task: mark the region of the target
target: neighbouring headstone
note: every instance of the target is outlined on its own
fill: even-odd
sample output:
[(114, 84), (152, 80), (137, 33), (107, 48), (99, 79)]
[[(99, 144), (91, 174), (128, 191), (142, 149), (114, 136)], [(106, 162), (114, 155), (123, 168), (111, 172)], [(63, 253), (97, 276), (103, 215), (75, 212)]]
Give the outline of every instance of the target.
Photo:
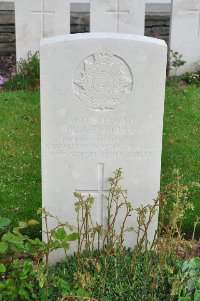
[(18, 62), (21, 58), (27, 58), (28, 51), (33, 54), (37, 51), (39, 51), (40, 39), (46, 37), (66, 34), (70, 33), (70, 5), (69, 0), (15, 0), (16, 36), (16, 48), (17, 58)]
[(90, 0), (90, 7), (91, 5), (90, 14), (90, 32), (105, 32), (124, 33), (144, 35), (145, 19), (145, 5), (144, 0)]
[[(192, 71), (196, 69), (197, 65), (200, 61), (200, 0), (174, 0), (172, 3), (171, 31), (170, 46), (171, 50), (178, 53), (183, 55), (182, 59), (187, 63), (176, 71), (178, 76), (188, 71)], [(175, 70), (171, 70), (171, 75), (175, 75)]]
[[(100, 224), (106, 225), (106, 198), (109, 188), (108, 179), (117, 168), (122, 168), (124, 175), (123, 184), (124, 192), (135, 208), (142, 204), (147, 205), (156, 197), (160, 187), (160, 176), (163, 120), (167, 49), (165, 42), (160, 40), (139, 36), (109, 33), (95, 33), (93, 34), (81, 34), (45, 39), (41, 42), (41, 106), (42, 142), (43, 205), (47, 210), (57, 216), (63, 221), (67, 219), (71, 224), (75, 224), (76, 218), (73, 195), (75, 191), (96, 196), (96, 201), (94, 207), (93, 218)], [(134, 245), (133, 233), (126, 237), (127, 246)], [(136, 219), (133, 217), (128, 220), (127, 226), (136, 225)], [(153, 236), (157, 223), (156, 218), (152, 225), (151, 237)], [(63, 257), (61, 252), (54, 257), (54, 262)]]

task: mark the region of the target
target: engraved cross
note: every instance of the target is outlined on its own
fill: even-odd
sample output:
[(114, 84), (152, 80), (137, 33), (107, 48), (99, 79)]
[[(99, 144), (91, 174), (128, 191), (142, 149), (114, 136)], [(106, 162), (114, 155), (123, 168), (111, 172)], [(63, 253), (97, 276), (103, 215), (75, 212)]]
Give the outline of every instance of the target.
[(119, 23), (120, 15), (124, 14), (128, 14), (131, 12), (128, 10), (120, 10), (120, 0), (117, 0), (117, 6), (116, 10), (112, 10), (106, 11), (107, 12), (105, 13), (116, 14), (117, 22), (117, 32), (119, 32)]
[[(100, 212), (99, 220), (101, 221), (101, 225), (104, 225), (105, 222), (104, 217), (104, 198), (107, 197), (108, 197), (110, 190), (108, 190), (104, 189), (104, 165), (103, 163), (99, 163), (97, 166), (98, 178), (98, 186), (97, 190), (79, 190), (75, 189), (75, 191), (85, 195), (88, 194), (96, 196), (98, 196), (99, 202), (99, 214)], [(124, 193), (127, 194), (127, 192), (125, 189)]]
[(44, 1), (46, 0), (41, 0), (41, 4), (42, 4), (41, 10), (35, 11), (31, 11), (31, 14), (41, 15), (41, 23), (42, 25), (41, 24), (42, 31), (41, 29), (42, 33), (42, 37), (44, 37), (45, 27), (45, 15), (51, 15), (55, 14), (55, 11), (51, 11), (45, 10), (45, 5)]
[(193, 12), (197, 12), (198, 14), (198, 37), (200, 37), (200, 0), (199, 1), (199, 7), (195, 9), (189, 9), (189, 11)]

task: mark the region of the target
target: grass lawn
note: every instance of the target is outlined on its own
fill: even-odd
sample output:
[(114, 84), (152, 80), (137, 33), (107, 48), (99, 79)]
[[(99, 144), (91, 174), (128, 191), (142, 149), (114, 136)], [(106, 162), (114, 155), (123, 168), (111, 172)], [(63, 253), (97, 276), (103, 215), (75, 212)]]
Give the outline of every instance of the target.
[[(173, 169), (179, 169), (180, 173), (182, 176), (182, 183), (188, 185), (193, 182), (200, 182), (200, 87), (191, 86), (185, 86), (179, 82), (175, 81), (170, 81), (167, 85), (165, 105), (164, 131), (163, 136), (162, 174), (161, 183), (162, 188), (173, 180)], [(200, 218), (200, 188), (191, 189), (191, 195), (189, 200), (193, 203), (195, 207), (194, 212), (186, 217), (184, 225), (184, 229), (185, 233), (190, 234), (193, 230), (194, 221), (198, 215)]]
[[(39, 93), (33, 92), (7, 92), (5, 93), (0, 93), (0, 196), (0, 216), (8, 217), (12, 219), (13, 227), (20, 220), (38, 219), (37, 210), (41, 205), (41, 184), (40, 153), (40, 124), (39, 101)], [(190, 86), (184, 86), (177, 82), (169, 82), (167, 86), (165, 109), (162, 167), (162, 176), (161, 185), (163, 186), (172, 181), (174, 169), (179, 169), (183, 177), (184, 184), (200, 181), (200, 87)], [(192, 216), (188, 216), (185, 222), (184, 228), (186, 232), (191, 232), (195, 216), (200, 214), (200, 188), (192, 191), (191, 199), (195, 206), (195, 210)], [(40, 230), (39, 226), (32, 231), (32, 236), (37, 236)]]
[[(11, 218), (14, 227), (18, 221), (26, 221), (33, 218), (38, 219), (37, 210), (41, 205), (41, 179), (40, 156), (40, 125), (39, 102), (39, 93), (23, 92), (12, 92), (7, 93), (0, 93), (0, 178), (0, 216)], [(41, 227), (37, 227), (32, 234), (37, 235)]]

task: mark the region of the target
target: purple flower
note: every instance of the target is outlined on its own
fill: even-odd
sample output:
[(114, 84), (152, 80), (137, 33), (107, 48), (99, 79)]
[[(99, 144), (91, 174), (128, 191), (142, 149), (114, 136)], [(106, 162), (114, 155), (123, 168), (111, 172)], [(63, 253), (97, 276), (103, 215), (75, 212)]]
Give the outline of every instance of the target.
[(0, 85), (3, 85), (7, 80), (8, 79), (0, 75)]

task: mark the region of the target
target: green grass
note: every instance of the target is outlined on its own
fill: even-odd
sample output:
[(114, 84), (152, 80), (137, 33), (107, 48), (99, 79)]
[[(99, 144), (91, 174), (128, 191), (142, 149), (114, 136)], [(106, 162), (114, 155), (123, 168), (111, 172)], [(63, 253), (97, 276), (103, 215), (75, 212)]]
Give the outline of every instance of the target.
[[(16, 226), (18, 221), (22, 220), (26, 221), (33, 218), (38, 219), (37, 210), (41, 205), (41, 179), (40, 156), (40, 125), (39, 102), (39, 93), (21, 92), (9, 92), (5, 93), (0, 93), (0, 178), (0, 216), (11, 218), (13, 226)], [(36, 227), (32, 233), (33, 236), (37, 235), (41, 227)]]
[[(6, 92), (0, 94), (0, 201), (0, 216), (8, 217), (12, 219), (12, 224), (15, 226), (19, 220), (28, 220), (34, 218), (38, 218), (36, 213), (38, 208), (41, 207), (41, 179), (40, 156), (40, 124), (39, 101), (39, 93), (35, 92)], [(165, 109), (162, 167), (162, 176), (161, 185), (162, 187), (173, 180), (173, 170), (178, 168), (183, 176), (183, 180), (186, 185), (192, 182), (200, 182), (200, 87), (190, 86), (187, 87), (182, 85), (177, 81), (170, 81), (167, 86)], [(193, 214), (187, 217), (184, 227), (185, 231), (191, 232), (196, 214), (200, 216), (200, 187), (192, 191), (191, 199), (196, 208)], [(36, 236), (41, 227), (37, 227), (31, 235)]]
[[(173, 169), (179, 169), (182, 176), (182, 181), (186, 186), (193, 182), (200, 182), (200, 87), (190, 85), (186, 86), (177, 81), (170, 81), (167, 85), (167, 90), (165, 104), (164, 132), (163, 137), (162, 173), (161, 184), (162, 188), (173, 180)], [(184, 230), (188, 235), (193, 230), (193, 226), (196, 216), (200, 216), (200, 188), (192, 189), (190, 199), (195, 207), (194, 212), (186, 217), (184, 225)]]
[[(93, 298), (97, 298), (97, 300), (106, 301), (147, 301), (151, 300), (168, 301), (172, 300), (170, 295), (171, 287), (169, 283), (170, 278), (169, 275), (165, 269), (161, 269), (160, 277), (155, 278), (155, 272), (154, 267), (158, 268), (158, 258), (152, 253), (148, 254), (151, 258), (153, 264), (152, 267), (152, 272), (148, 276), (146, 275), (148, 266), (143, 255), (137, 257), (134, 261), (134, 265), (135, 271), (133, 276), (131, 269), (133, 263), (133, 254), (130, 250), (126, 250), (122, 257), (116, 255), (111, 252), (105, 261), (105, 253), (100, 253), (95, 252), (92, 254), (93, 264), (91, 264), (92, 260), (88, 261), (86, 256), (82, 258), (83, 263), (88, 262), (87, 267), (83, 265), (82, 272), (90, 276), (85, 284), (91, 293)], [(62, 262), (53, 267), (50, 273), (55, 278), (56, 276), (68, 282), (73, 288), (75, 280), (74, 279), (78, 272), (77, 259), (75, 256), (68, 257)], [(175, 266), (175, 261), (168, 260), (168, 266)], [(99, 269), (95, 270), (95, 263), (98, 263)], [(157, 296), (157, 299), (152, 299), (152, 295)], [(153, 286), (153, 277), (154, 279), (154, 285), (156, 281), (157, 286)], [(84, 278), (82, 278), (82, 283), (84, 283)], [(54, 296), (57, 295), (55, 291)]]

